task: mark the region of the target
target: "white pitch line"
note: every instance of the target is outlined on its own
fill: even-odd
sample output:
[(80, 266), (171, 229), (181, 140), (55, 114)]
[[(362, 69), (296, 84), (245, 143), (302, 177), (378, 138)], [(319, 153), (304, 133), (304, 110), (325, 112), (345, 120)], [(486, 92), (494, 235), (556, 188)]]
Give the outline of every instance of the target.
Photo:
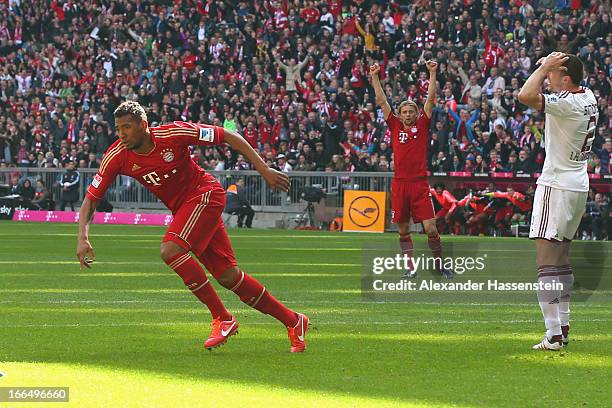
[[(0, 261), (0, 264), (12, 264), (35, 265), (43, 265), (47, 264), (54, 265), (79, 265), (79, 261)], [(290, 263), (274, 262), (274, 265), (287, 266), (361, 266), (361, 264), (355, 263)], [(96, 264), (105, 265), (162, 265), (162, 262), (140, 261), (94, 261), (94, 267)], [(241, 265), (265, 265), (270, 266), (270, 262), (240, 262)], [(0, 277), (2, 274), (0, 271)]]
[[(421, 320), (377, 322), (352, 321), (331, 321), (327, 323), (314, 323), (318, 326), (337, 325), (395, 325), (418, 324), (511, 324), (534, 323), (541, 323), (541, 319), (525, 319), (523, 320)], [(129, 327), (152, 326), (206, 325), (206, 323), (182, 322), (128, 322), (124, 323), (114, 323), (92, 324), (87, 323), (49, 324), (0, 325), (0, 328), (69, 328), (112, 327)], [(574, 322), (611, 322), (612, 319), (573, 319)], [(248, 325), (277, 325), (277, 322), (253, 322)]]
[[(342, 236), (322, 235), (244, 235), (235, 235), (230, 233), (231, 239), (256, 238), (264, 238), (272, 240), (277, 238), (282, 239), (288, 238), (307, 239), (324, 239), (353, 240), (363, 237), (365, 235), (346, 235)], [(153, 234), (95, 234), (89, 234), (89, 238), (102, 237), (110, 237), (114, 238), (127, 237), (154, 238), (158, 238), (161, 240), (163, 234), (159, 235)], [(54, 233), (28, 234), (20, 233), (16, 236), (9, 239), (13, 240), (16, 238), (28, 236), (36, 237), (47, 236), (57, 236), (76, 237), (76, 233)]]
[[(162, 272), (158, 273), (110, 273), (62, 273), (61, 277), (83, 277), (87, 278), (91, 277), (106, 278), (129, 278), (152, 277), (166, 277), (175, 279), (176, 275), (169, 272), (165, 273)], [(348, 272), (346, 273), (257, 273), (257, 277), (265, 277), (269, 278), (280, 277), (322, 278), (354, 278), (360, 276), (357, 274)], [(48, 276), (48, 274), (38, 273), (2, 273), (0, 276), (24, 277), (43, 276)]]
[[(85, 299), (65, 300), (54, 300), (34, 301), (29, 299), (27, 300), (0, 300), (0, 304), (102, 304), (197, 304), (197, 300), (137, 300), (133, 299), (125, 300), (89, 300)], [(282, 303), (304, 305), (321, 305), (325, 304), (330, 305), (341, 304), (352, 305), (436, 305), (434, 306), (448, 305), (448, 303), (436, 302), (414, 302), (410, 301), (402, 302), (369, 301), (333, 300), (303, 300), (284, 300)], [(507, 307), (511, 306), (526, 307), (533, 307), (535, 303), (452, 303), (452, 306), (488, 307), (492, 306)], [(571, 307), (583, 309), (612, 309), (612, 306), (604, 305), (577, 303), (573, 303)], [(225, 303), (229, 303), (242, 304), (237, 301), (229, 301)]]

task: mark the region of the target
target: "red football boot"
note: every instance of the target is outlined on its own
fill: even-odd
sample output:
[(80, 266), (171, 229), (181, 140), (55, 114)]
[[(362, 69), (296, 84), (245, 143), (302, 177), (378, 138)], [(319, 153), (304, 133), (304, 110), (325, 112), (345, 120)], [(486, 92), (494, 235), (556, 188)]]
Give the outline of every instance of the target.
[(306, 346), (305, 337), (309, 325), (309, 321), (308, 317), (302, 314), (297, 313), (298, 320), (297, 324), (293, 327), (288, 327), (288, 336), (290, 340), (291, 344), (291, 352), (301, 352), (305, 351)]
[(212, 330), (209, 338), (205, 341), (204, 346), (206, 349), (211, 350), (222, 345), (226, 343), (229, 337), (233, 335), (238, 333), (238, 325), (235, 318), (233, 316), (232, 319), (227, 321), (222, 321), (219, 319), (214, 319), (212, 323)]

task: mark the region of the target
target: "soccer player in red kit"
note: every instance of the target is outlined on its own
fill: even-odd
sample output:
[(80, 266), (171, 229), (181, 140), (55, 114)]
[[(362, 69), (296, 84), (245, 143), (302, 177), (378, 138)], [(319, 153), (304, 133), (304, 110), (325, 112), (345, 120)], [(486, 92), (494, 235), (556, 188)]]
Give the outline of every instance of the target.
[(456, 207), (458, 201), (445, 187), (443, 183), (437, 183), (434, 188), (430, 188), (430, 192), (434, 206), (434, 209), (439, 208), (437, 212), (435, 212), (435, 216), (438, 226), (446, 229), (445, 222), (450, 229), (450, 218)]
[[(425, 102), (423, 111), (419, 111), (416, 103), (410, 100), (403, 101), (398, 108), (398, 115), (394, 114), (387, 100), (379, 78), (380, 66), (376, 63), (371, 66), (370, 71), (377, 102), (381, 107), (391, 135), (395, 166), (395, 172), (392, 184), (392, 222), (398, 223), (400, 238), (400, 246), (404, 255), (413, 258), (413, 245), (409, 230), (410, 217), (416, 223), (422, 223), (425, 232), (428, 236), (428, 244), (436, 261), (437, 271), (446, 278), (452, 278), (453, 273), (442, 266), (441, 254), (442, 250), (431, 198), (430, 189), (426, 174), (426, 159), (431, 115), (433, 110), (436, 93), (436, 76), (437, 62), (427, 60), (426, 65), (429, 72), (428, 96)], [(416, 272), (412, 266), (405, 276), (410, 278), (416, 276)]]
[(510, 227), (510, 222), (514, 220), (518, 220), (518, 215), (528, 212), (532, 208), (532, 203), (527, 200), (526, 196), (519, 192), (515, 192), (512, 187), (508, 187), (506, 192), (493, 192), (485, 193), (484, 196), (499, 199), (507, 199), (511, 205), (507, 205), (496, 211), (494, 223), (499, 229), (505, 229)]
[(106, 152), (97, 173), (88, 189), (80, 211), (77, 256), (81, 265), (89, 268), (95, 256), (88, 238), (89, 227), (97, 202), (103, 198), (107, 189), (119, 174), (131, 176), (153, 193), (172, 211), (173, 219), (163, 239), (160, 250), (163, 261), (182, 278), (186, 286), (210, 310), (213, 320), (211, 333), (203, 346), (209, 350), (225, 343), (229, 337), (237, 332), (238, 325), (234, 317), (226, 310), (209, 281), (204, 270), (191, 254), (195, 256), (221, 285), (237, 294), (243, 302), (265, 314), (273, 315), (287, 327), (292, 352), (303, 352), (306, 346), (304, 338), (308, 327), (308, 317), (289, 309), (273, 297), (260, 282), (239, 268), (221, 217), (225, 204), (225, 191), (216, 179), (199, 167), (190, 157), (189, 145), (211, 146), (226, 143), (248, 158), (270, 186), (288, 191), (290, 182), (286, 175), (268, 167), (248, 143), (238, 134), (220, 127), (184, 122), (178, 122), (149, 128), (145, 111), (137, 102), (128, 101), (121, 104), (114, 112), (116, 129), (119, 138)]

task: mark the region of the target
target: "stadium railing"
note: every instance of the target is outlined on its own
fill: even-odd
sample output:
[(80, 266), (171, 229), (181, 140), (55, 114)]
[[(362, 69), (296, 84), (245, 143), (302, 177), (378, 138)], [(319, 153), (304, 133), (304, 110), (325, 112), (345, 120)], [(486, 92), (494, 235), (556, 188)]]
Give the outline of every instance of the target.
[[(273, 191), (256, 171), (209, 171), (226, 188), (240, 178), (244, 178), (246, 198), (256, 211), (273, 212), (301, 212), (307, 204), (301, 197), (304, 187), (314, 186), (322, 189), (327, 195), (326, 204), (343, 207), (343, 191), (348, 190), (362, 190), (390, 192), (393, 173), (387, 172), (308, 172), (297, 171), (290, 172), (291, 188), (288, 193)], [(456, 188), (468, 190), (484, 188), (489, 182), (495, 182), (498, 189), (502, 190), (511, 184), (517, 191), (522, 191), (535, 183), (536, 177), (529, 175), (512, 175), (512, 173), (496, 173), (493, 178), (490, 174), (475, 175), (468, 173), (455, 174), (435, 173), (429, 176), (430, 185), (442, 181), (451, 192)], [(116, 208), (135, 210), (160, 210), (165, 209), (164, 205), (151, 193), (139, 183), (127, 176), (118, 176), (108, 191), (106, 198)], [(22, 183), (25, 178), (30, 178), (34, 187), (36, 180), (41, 179), (57, 203), (61, 199), (61, 189), (58, 182), (65, 169), (57, 169), (15, 167), (11, 168), (0, 168), (0, 191), (5, 191), (11, 179), (17, 176)], [(97, 169), (78, 169), (80, 176), (79, 196), (81, 201), (88, 186), (96, 173)], [(612, 175), (592, 177), (591, 184), (601, 192), (612, 192)], [(390, 193), (387, 200), (390, 202)]]

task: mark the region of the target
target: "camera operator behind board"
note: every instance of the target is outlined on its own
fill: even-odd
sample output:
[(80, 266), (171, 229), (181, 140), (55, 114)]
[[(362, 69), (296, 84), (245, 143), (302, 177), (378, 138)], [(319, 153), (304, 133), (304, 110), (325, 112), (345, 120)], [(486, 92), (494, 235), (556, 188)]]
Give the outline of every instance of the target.
[(227, 188), (226, 199), (226, 207), (225, 212), (229, 214), (236, 214), (238, 217), (237, 225), (239, 229), (245, 226), (248, 228), (252, 228), (252, 223), (255, 213), (246, 197), (244, 186), (244, 179), (240, 178)]

